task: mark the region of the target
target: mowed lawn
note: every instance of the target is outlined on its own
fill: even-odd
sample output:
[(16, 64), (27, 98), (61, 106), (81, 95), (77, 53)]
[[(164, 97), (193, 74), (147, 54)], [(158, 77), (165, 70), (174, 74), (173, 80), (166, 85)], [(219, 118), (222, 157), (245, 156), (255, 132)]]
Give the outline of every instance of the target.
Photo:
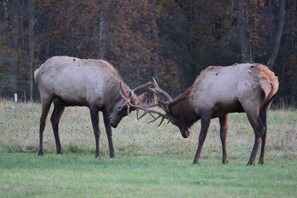
[(45, 152), (43, 157), (37, 156), (40, 104), (35, 103), (17, 104), (7, 101), (0, 101), (0, 197), (297, 197), (297, 112), (290, 110), (274, 110), (269, 112), (267, 145), (266, 150), (266, 165), (246, 166), (254, 141), (254, 136), (250, 126), (244, 114), (233, 114), (230, 118), (230, 125), (228, 133), (227, 146), (229, 153), (229, 165), (221, 165), (221, 150), (218, 120), (213, 120), (204, 146), (200, 165), (191, 165), (197, 146), (198, 132), (200, 128), (199, 122), (193, 126), (189, 139), (183, 139), (177, 128), (168, 123), (157, 128), (158, 123), (146, 124), (148, 117), (141, 121), (136, 121), (134, 113), (123, 119), (118, 128), (113, 129), (114, 146), (116, 151), (116, 159), (110, 159), (108, 155), (108, 147), (103, 122), (100, 123), (101, 132), (100, 145), (101, 159), (95, 159), (95, 144), (88, 110), (84, 108), (70, 108), (66, 109), (60, 124), (60, 133), (64, 154), (56, 155), (53, 135), (49, 120), (46, 127), (44, 144)]

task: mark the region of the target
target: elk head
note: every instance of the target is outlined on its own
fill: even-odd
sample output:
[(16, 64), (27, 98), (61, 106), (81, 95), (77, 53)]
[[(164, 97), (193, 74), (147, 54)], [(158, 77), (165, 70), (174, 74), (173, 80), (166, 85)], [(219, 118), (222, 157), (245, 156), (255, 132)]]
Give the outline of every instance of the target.
[[(171, 98), (169, 94), (160, 88), (154, 78), (152, 78), (152, 82), (150, 82), (152, 86), (148, 87), (147, 90), (157, 96), (158, 99), (152, 104), (148, 106), (144, 106), (136, 105), (129, 101), (128, 98), (125, 98), (126, 101), (131, 108), (144, 110), (143, 111), (145, 112), (140, 116), (136, 118), (141, 119), (144, 115), (149, 114), (154, 118), (149, 123), (153, 122), (159, 119), (161, 119), (161, 120), (158, 126), (160, 126), (163, 122), (166, 119), (173, 124), (178, 127), (181, 133), (184, 138), (188, 138), (190, 133), (189, 128), (191, 127), (192, 123), (187, 123), (184, 118), (177, 115), (174, 111), (172, 107), (176, 104), (176, 101)], [(157, 110), (151, 108), (156, 107), (156, 106), (160, 107), (165, 113), (157, 111)], [(166, 100), (162, 100), (162, 99), (162, 98)]]
[(135, 105), (139, 105), (144, 98), (146, 93), (142, 93), (142, 94), (138, 96), (134, 93), (137, 91), (142, 90), (151, 85), (151, 83), (148, 83), (140, 86), (132, 90), (130, 90), (127, 86), (125, 87), (121, 82), (120, 84), (120, 93), (122, 97), (121, 98), (115, 105), (112, 111), (112, 113), (110, 117), (110, 122), (112, 127), (116, 128), (119, 123), (123, 117), (127, 116), (130, 112), (136, 110), (136, 108), (132, 106)]
[[(186, 123), (184, 118), (180, 116), (175, 113), (172, 107), (173, 102), (166, 102), (160, 101), (159, 100), (158, 105), (165, 113), (166, 114), (157, 114), (160, 116), (161, 120), (159, 124), (159, 126), (161, 125), (164, 120), (164, 119), (168, 119), (168, 122), (172, 122), (171, 123), (179, 128), (181, 134), (184, 138), (188, 138), (190, 134), (190, 132), (189, 130), (192, 125), (191, 123), (190, 125)], [(155, 120), (157, 120), (156, 117)]]

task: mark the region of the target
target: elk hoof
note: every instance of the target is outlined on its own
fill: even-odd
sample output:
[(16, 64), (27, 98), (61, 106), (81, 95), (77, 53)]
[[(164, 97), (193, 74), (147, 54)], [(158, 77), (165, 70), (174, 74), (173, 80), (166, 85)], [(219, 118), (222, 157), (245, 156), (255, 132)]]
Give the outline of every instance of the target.
[(261, 165), (265, 165), (265, 162), (263, 161), (259, 161), (259, 163), (257, 164)]
[(226, 164), (228, 164), (229, 161), (227, 160), (225, 160), (221, 163)]
[(99, 154), (95, 154), (95, 158), (96, 158), (100, 159), (100, 155)]
[(43, 151), (38, 150), (40, 151), (38, 151), (38, 156), (43, 156)]
[(255, 165), (255, 162), (249, 161), (247, 164), (247, 166), (254, 165)]
[(61, 149), (57, 150), (56, 154), (57, 153), (58, 154), (63, 154), (62, 150)]
[(200, 164), (199, 161), (194, 160), (192, 164), (195, 165), (199, 165)]

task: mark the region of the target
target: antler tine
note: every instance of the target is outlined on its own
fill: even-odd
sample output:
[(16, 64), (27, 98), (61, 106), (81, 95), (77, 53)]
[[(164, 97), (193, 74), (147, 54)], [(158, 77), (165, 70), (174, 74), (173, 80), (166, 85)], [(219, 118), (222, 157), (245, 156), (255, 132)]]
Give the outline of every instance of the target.
[(148, 88), (150, 88), (148, 87), (154, 84), (152, 82), (148, 82), (145, 84), (141, 85), (137, 87), (132, 90), (134, 92), (144, 89), (146, 90)]
[(162, 124), (166, 117), (165, 117), (161, 115), (157, 115), (159, 116), (155, 117), (150, 113), (152, 112), (143, 112), (145, 113), (138, 118), (140, 119), (145, 115), (148, 113), (153, 117), (153, 118), (155, 118), (147, 123), (151, 123), (154, 122), (160, 118), (161, 118), (161, 120), (159, 124), (158, 123), (158, 127)]
[(163, 123), (164, 119), (164, 117), (162, 117), (162, 118), (158, 126), (158, 127)]
[[(161, 117), (159, 114), (159, 116), (147, 123), (151, 123), (159, 119)], [(157, 127), (159, 127), (163, 122), (165, 118), (166, 117), (162, 117), (160, 122)]]
[(173, 101), (173, 100), (169, 94), (160, 88), (155, 79), (155, 78), (152, 77), (154, 88), (148, 88), (155, 93), (161, 94), (162, 95), (166, 97), (169, 101), (169, 102)]
[[(156, 117), (152, 114), (153, 113), (146, 110), (141, 109), (145, 112), (140, 116), (139, 115), (138, 116), (139, 112), (137, 108), (137, 120), (139, 120), (143, 117), (148, 113), (149, 113), (151, 117), (155, 119)], [(158, 114), (158, 116), (162, 116), (160, 115)]]
[(138, 115), (139, 113), (138, 109), (139, 110), (138, 108), (137, 111), (137, 115), (135, 116), (137, 116), (137, 120), (139, 120), (143, 117), (148, 113), (154, 118), (156, 117), (150, 112), (145, 111), (141, 116)]

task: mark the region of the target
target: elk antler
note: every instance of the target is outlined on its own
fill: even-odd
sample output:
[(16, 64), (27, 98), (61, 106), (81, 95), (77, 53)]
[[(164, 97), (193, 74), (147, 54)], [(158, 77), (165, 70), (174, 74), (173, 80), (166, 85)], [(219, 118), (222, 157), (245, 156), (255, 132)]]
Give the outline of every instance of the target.
[[(131, 107), (138, 109), (136, 110), (140, 109), (144, 111), (144, 113), (140, 116), (138, 116), (138, 110), (137, 113), (137, 118), (138, 120), (145, 116), (148, 112), (154, 119), (148, 122), (149, 123), (151, 123), (159, 119), (160, 118), (162, 118), (158, 126), (160, 126), (163, 122), (165, 118), (168, 119), (169, 117), (165, 114), (155, 110), (149, 108), (151, 108), (159, 105), (157, 103), (150, 105), (146, 107), (140, 106), (141, 105), (132, 104), (130, 100), (120, 91), (122, 98), (126, 100), (128, 108), (127, 107), (128, 112)], [(156, 117), (152, 114), (157, 114), (158, 116)]]
[[(161, 118), (161, 120), (158, 126), (160, 126), (166, 118), (170, 121), (170, 118), (168, 114), (168, 104), (173, 101), (173, 100), (168, 93), (161, 89), (154, 78), (151, 79), (153, 80), (149, 82), (134, 89), (133, 92), (141, 90), (143, 90), (151, 92), (155, 95), (159, 96), (164, 97), (168, 100), (166, 101), (161, 101), (159, 100), (152, 104), (145, 107), (146, 106), (141, 106), (137, 104), (132, 104), (128, 96), (124, 93), (122, 93), (122, 88), (120, 92), (122, 98), (126, 100), (128, 106), (127, 111), (129, 111), (131, 107), (137, 109), (137, 118), (138, 120), (145, 116), (146, 114), (150, 114), (153, 118), (154, 119), (150, 121), (147, 123), (151, 123), (154, 122), (160, 118)], [(165, 114), (161, 112), (152, 109), (150, 108), (155, 107), (158, 106), (164, 110)], [(138, 116), (138, 111), (139, 109), (144, 111), (144, 113), (140, 116)], [(158, 114), (155, 117), (154, 114)]]
[(169, 94), (160, 88), (155, 79), (155, 78), (152, 77), (153, 82), (152, 82), (154, 86), (154, 88), (149, 88), (149, 91), (150, 89), (153, 93), (165, 96), (165, 99), (166, 97), (168, 101), (166, 102), (172, 102), (173, 100)]
[(134, 93), (140, 90), (142, 90), (146, 91), (149, 87), (153, 85), (153, 83), (152, 82), (148, 82), (148, 83), (141, 85), (137, 87), (132, 90)]

